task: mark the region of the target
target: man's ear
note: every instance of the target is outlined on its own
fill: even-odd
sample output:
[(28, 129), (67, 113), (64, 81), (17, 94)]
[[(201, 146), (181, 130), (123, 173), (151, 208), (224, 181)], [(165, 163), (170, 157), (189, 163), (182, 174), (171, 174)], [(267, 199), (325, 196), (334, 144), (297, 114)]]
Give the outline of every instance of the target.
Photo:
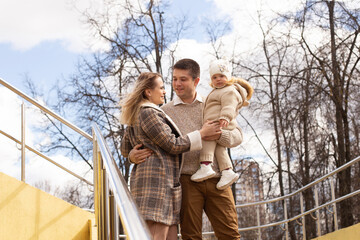
[(194, 86), (196, 87), (198, 84), (200, 80), (200, 78), (198, 76), (194, 81)]

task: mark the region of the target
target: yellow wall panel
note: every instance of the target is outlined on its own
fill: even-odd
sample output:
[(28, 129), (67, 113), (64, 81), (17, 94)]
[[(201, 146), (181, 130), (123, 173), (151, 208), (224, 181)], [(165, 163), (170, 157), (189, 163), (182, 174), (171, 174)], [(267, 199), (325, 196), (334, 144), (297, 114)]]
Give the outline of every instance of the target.
[(339, 230), (314, 239), (312, 240), (359, 240), (360, 238), (360, 223), (346, 228), (344, 228)]
[(13, 240), (21, 239), (38, 240), (56, 240), (75, 239), (79, 240), (84, 239), (92, 239), (91, 229), (94, 222), (94, 214), (88, 212), (44, 192), (18, 180), (8, 176), (0, 172), (0, 239)]

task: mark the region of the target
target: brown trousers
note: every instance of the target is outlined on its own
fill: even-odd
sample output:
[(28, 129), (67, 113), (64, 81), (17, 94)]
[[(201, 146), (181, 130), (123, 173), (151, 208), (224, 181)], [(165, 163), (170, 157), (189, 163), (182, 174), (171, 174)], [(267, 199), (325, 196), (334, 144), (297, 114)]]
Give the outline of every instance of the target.
[(233, 195), (230, 187), (224, 190), (219, 190), (215, 187), (220, 178), (212, 178), (202, 182), (194, 182), (190, 180), (191, 175), (181, 175), (180, 181), (182, 186), (181, 223), (180, 223), (182, 238), (184, 240), (202, 240), (202, 212), (204, 210), (210, 221), (214, 230), (216, 237), (220, 240), (240, 240), (240, 235), (238, 231), (238, 220)]

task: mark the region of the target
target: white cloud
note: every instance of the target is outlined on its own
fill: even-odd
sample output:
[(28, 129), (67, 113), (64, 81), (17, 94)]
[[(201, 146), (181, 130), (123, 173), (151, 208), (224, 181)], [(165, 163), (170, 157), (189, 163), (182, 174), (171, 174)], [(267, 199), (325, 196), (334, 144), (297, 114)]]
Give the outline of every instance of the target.
[[(266, 29), (268, 23), (280, 13), (284, 13), (288, 11), (294, 11), (301, 3), (301, 1), (275, 0), (258, 0), (250, 1), (242, 0), (238, 1), (224, 0), (214, 0), (215, 4), (223, 15), (230, 17), (233, 28), (232, 32), (225, 36), (223, 40), (227, 46), (236, 46), (237, 52), (243, 52), (256, 47), (258, 43), (260, 43), (263, 37), (260, 29), (259, 20), (263, 26)], [(228, 50), (231, 51), (232, 47)], [(261, 21), (258, 19), (261, 18)]]
[(251, 1), (241, 0), (237, 1), (227, 0), (214, 0), (215, 4), (222, 14), (229, 15), (232, 19), (237, 20), (242, 20), (242, 22), (247, 22), (247, 20), (256, 19), (257, 17), (257, 13), (261, 13), (262, 16), (267, 17), (272, 17), (276, 15), (276, 13), (284, 13), (292, 9), (292, 11), (302, 4), (302, 0), (298, 1), (282, 0), (255, 0)]
[[(5, 0), (0, 2), (0, 9), (2, 10), (0, 16), (0, 43), (10, 43), (15, 49), (24, 50), (30, 49), (45, 41), (61, 41), (65, 48), (71, 51), (80, 52), (88, 49), (89, 46), (92, 50), (104, 49), (104, 44), (94, 39), (86, 26), (81, 21), (82, 17), (80, 12), (89, 11), (93, 14), (107, 11), (111, 17), (109, 21), (110, 26), (119, 21), (124, 14), (120, 15), (115, 6), (107, 4), (100, 0), (34, 0), (30, 1), (24, 0)], [(214, 0), (216, 7), (214, 11), (199, 14), (216, 17), (219, 10), (221, 16), (230, 16), (234, 26), (242, 26), (232, 33), (243, 37), (244, 40), (250, 38), (247, 42), (251, 43), (256, 36), (252, 30), (252, 26), (256, 20), (256, 13), (257, 9), (265, 9), (264, 14), (268, 15), (274, 13), (271, 11), (278, 11), (291, 8), (295, 5), (294, 1), (260, 1), (262, 0), (250, 1)], [(245, 45), (241, 44), (240, 47)]]
[[(73, 176), (44, 159), (27, 150), (26, 151), (25, 182), (33, 185), (39, 182), (47, 181), (49, 183), (55, 188), (57, 186), (62, 187), (69, 182), (76, 182), (77, 178), (73, 177)], [(4, 113), (0, 119), (0, 129), (3, 131), (19, 140), (21, 139), (21, 114), (20, 105), (22, 101), (13, 93), (4, 87), (0, 87), (0, 111)], [(21, 177), (21, 155), (20, 146), (8, 138), (0, 134), (0, 171), (10, 176), (20, 179)], [(27, 145), (35, 148), (34, 144), (38, 141), (39, 135), (31, 131), (32, 127), (37, 126), (41, 126), (43, 116), (38, 112), (30, 108), (28, 103), (25, 103), (26, 107), (25, 117), (26, 121), (25, 136)], [(88, 181), (92, 182), (92, 171), (89, 170), (89, 166), (83, 161), (73, 161), (67, 157), (57, 154), (58, 155), (48, 156), (53, 160), (76, 174), (86, 178)]]
[[(79, 182), (77, 178), (44, 159), (38, 156), (34, 156), (30, 158), (27, 164), (27, 179), (32, 183), (36, 183), (45, 180), (49, 181), (52, 185), (59, 186), (63, 186), (69, 182)], [(93, 172), (89, 170), (89, 166), (83, 161), (73, 161), (67, 157), (60, 155), (55, 155), (50, 158), (64, 167), (68, 169), (72, 172), (86, 179), (90, 182), (92, 182), (92, 174)], [(46, 169), (46, 171), (43, 170)]]
[[(80, 21), (80, 15), (73, 4), (72, 0), (34, 0), (30, 1), (24, 0), (5, 0), (0, 2), (0, 7), (1, 11), (0, 18), (0, 30), (2, 34), (0, 36), (0, 42), (5, 43), (10, 43), (15, 49), (22, 50), (28, 50), (44, 41), (53, 41), (60, 40), (68, 50), (75, 51), (82, 51), (87, 48), (88, 32)], [(84, 9), (95, 1), (75, 0), (77, 8)]]
[(0, 121), (0, 129), (2, 130), (7, 129), (7, 132), (15, 137), (20, 138), (20, 131), (21, 121), (19, 115), (20, 117), (21, 109), (20, 111), (21, 100), (16, 97), (16, 95), (5, 88), (4, 87), (0, 87), (0, 106), (2, 118), (1, 116)]
[[(80, 14), (72, 7), (71, 0), (66, 1), (58, 0), (49, 1), (45, 0), (35, 0), (31, 1), (21, 0), (13, 1), (8, 0), (0, 2), (0, 8), (2, 12), (0, 15), (0, 42), (8, 42), (18, 49), (29, 49), (44, 41), (61, 40), (69, 50), (78, 51), (84, 50), (86, 46), (84, 39), (87, 39), (88, 32), (84, 29), (84, 25), (80, 22)], [(214, 0), (217, 7), (215, 11), (220, 11), (220, 16), (230, 16), (232, 20), (233, 26), (237, 26), (234, 31), (223, 37), (225, 49), (231, 51), (236, 38), (236, 51), (242, 52), (255, 45), (261, 40), (260, 33), (256, 31), (257, 27), (254, 27), (257, 20), (257, 9), (263, 9), (262, 14), (266, 16), (274, 16), (275, 11), (287, 9), (294, 6), (294, 1), (252, 1)], [(177, 59), (185, 58), (192, 58), (199, 62), (202, 70), (201, 75), (202, 80), (198, 89), (200, 93), (205, 96), (210, 91), (208, 71), (208, 64), (214, 57), (210, 54), (211, 50), (209, 43), (200, 43), (191, 39), (183, 39), (178, 42)], [(20, 134), (19, 129), (15, 127), (15, 122), (20, 120), (8, 120), (11, 119), (18, 119), (19, 111), (17, 107), (11, 105), (18, 105), (19, 99), (12, 97), (7, 97), (1, 92), (1, 105), (10, 117), (7, 121), (4, 117), (0, 119), (0, 128), (5, 122), (10, 128), (10, 132), (14, 132), (19, 138)], [(260, 147), (254, 138), (250, 138), (250, 140), (243, 143), (242, 148), (246, 150), (245, 154), (252, 152), (259, 151)], [(77, 8), (83, 10), (91, 4), (98, 4), (98, 8), (102, 9), (99, 0), (75, 0)], [(266, 147), (271, 149), (270, 135), (262, 135), (266, 140)], [(27, 142), (31, 144), (33, 137), (32, 132), (27, 132)], [(18, 164), (19, 158), (19, 154), (10, 154), (14, 156), (12, 161)], [(30, 162), (35, 165), (41, 164), (34, 160)], [(2, 156), (8, 155), (8, 151), (4, 153), (0, 150)], [(56, 158), (62, 158), (60, 155)], [(251, 132), (247, 131), (250, 136)]]
[[(93, 13), (96, 11), (108, 11), (114, 19), (110, 19), (110, 22), (116, 22), (119, 16), (110, 9), (106, 10), (107, 6), (101, 0), (34, 0), (30, 1), (24, 0), (5, 0), (0, 2), (0, 9), (2, 10), (0, 16), (0, 42), (5, 43), (10, 43), (15, 49), (22, 50), (26, 50), (30, 49), (44, 41), (61, 41), (68, 50), (75, 51), (84, 51), (91, 43), (94, 50), (99, 49), (99, 43), (94, 42), (94, 39), (90, 39), (90, 34), (88, 30), (81, 21), (81, 14), (85, 9)], [(228, 4), (220, 4), (219, 6), (224, 7), (228, 5), (233, 6), (237, 2), (232, 2)], [(226, 7), (222, 11), (227, 12)]]

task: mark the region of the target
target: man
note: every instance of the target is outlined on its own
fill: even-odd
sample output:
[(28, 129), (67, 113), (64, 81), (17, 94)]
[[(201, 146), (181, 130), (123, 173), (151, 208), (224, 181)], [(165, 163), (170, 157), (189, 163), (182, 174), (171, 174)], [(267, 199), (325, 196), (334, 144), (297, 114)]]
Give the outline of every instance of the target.
[[(213, 227), (216, 237), (220, 240), (235, 240), (240, 239), (237, 217), (233, 195), (230, 186), (224, 190), (217, 190), (216, 185), (219, 180), (220, 175), (216, 160), (214, 163), (213, 170), (217, 173), (216, 177), (200, 182), (194, 182), (190, 180), (191, 175), (198, 171), (200, 151), (194, 151), (183, 154), (183, 158), (180, 181), (182, 189), (181, 223), (180, 223), (182, 238), (184, 240), (191, 240), (202, 239), (202, 212), (205, 211)], [(184, 135), (190, 132), (201, 128), (202, 124), (202, 119), (203, 99), (197, 94), (196, 89), (200, 79), (200, 68), (197, 62), (191, 59), (181, 59), (173, 66), (173, 88), (176, 94), (175, 99), (161, 108), (168, 114)], [(209, 140), (217, 140), (219, 144), (230, 148), (239, 145), (242, 141), (242, 134), (240, 129), (236, 129), (232, 131), (224, 131), (206, 139)], [(150, 150), (145, 149), (139, 150), (140, 146), (138, 144), (129, 154), (131, 162), (140, 163), (144, 161), (151, 154)]]

